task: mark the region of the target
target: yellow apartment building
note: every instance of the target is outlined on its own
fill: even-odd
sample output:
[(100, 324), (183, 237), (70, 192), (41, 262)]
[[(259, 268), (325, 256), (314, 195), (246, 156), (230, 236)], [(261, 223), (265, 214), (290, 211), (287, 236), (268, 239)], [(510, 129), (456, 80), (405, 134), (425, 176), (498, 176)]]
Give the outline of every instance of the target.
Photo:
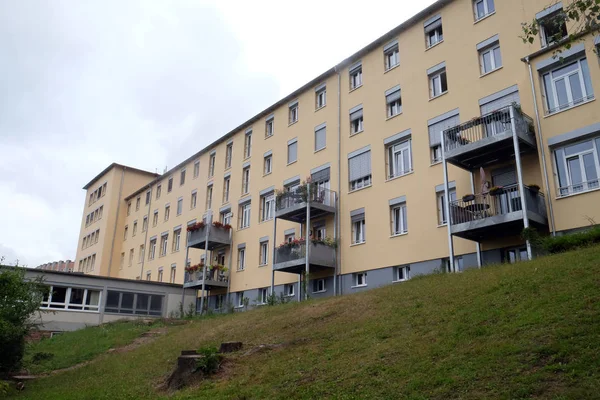
[[(295, 299), (351, 293), (387, 284), (399, 283), (421, 274), (460, 271), (490, 263), (520, 261), (534, 256), (530, 245), (520, 235), (526, 226), (548, 234), (561, 234), (600, 221), (600, 110), (593, 91), (600, 90), (600, 62), (594, 49), (600, 47), (600, 37), (584, 35), (568, 50), (555, 57), (558, 37), (566, 36), (573, 27), (554, 24), (554, 17), (565, 8), (560, 1), (549, 6), (545, 0), (440, 0), (160, 176), (113, 163), (88, 183), (75, 269), (90, 274), (184, 284), (185, 290), (198, 290), (199, 306), (219, 310), (229, 303), (239, 308), (266, 303), (270, 293)], [(523, 44), (520, 24), (535, 19), (541, 23), (540, 41)]]

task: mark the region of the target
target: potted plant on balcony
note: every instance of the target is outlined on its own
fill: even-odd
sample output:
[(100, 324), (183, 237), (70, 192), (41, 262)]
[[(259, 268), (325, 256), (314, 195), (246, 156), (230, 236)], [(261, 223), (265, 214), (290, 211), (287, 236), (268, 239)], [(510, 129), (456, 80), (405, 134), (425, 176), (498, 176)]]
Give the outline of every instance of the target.
[(467, 194), (462, 197), (462, 201), (466, 203), (473, 201), (475, 199), (475, 195), (473, 194)]
[(492, 196), (497, 196), (503, 193), (504, 191), (503, 187), (499, 186), (494, 186), (489, 190), (489, 194)]
[(540, 190), (540, 186), (536, 184), (532, 184), (527, 186), (531, 191), (532, 193), (536, 195), (538, 194)]
[(201, 221), (194, 224), (188, 226), (187, 229), (188, 232), (193, 232), (201, 229), (205, 227), (205, 223), (202, 221)]

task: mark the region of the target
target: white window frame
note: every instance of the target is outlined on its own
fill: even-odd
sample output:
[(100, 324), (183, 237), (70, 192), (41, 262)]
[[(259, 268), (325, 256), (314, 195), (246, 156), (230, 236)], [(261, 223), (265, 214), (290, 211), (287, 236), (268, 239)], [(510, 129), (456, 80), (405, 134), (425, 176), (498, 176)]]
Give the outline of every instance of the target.
[(289, 108), (288, 117), (288, 121), (289, 125), (291, 125), (297, 122), (299, 118), (299, 108), (297, 102), (296, 104), (290, 107)]
[[(496, 60), (496, 54), (495, 50), (501, 51), (499, 42), (495, 42), (495, 43), (487, 47), (480, 50), (479, 53), (480, 67), (481, 75), (485, 75), (490, 73), (502, 67), (501, 52), (500, 55), (500, 60)], [(485, 62), (485, 57), (486, 53), (490, 55), (490, 65), (491, 69), (486, 71)]]
[[(548, 40), (552, 39), (547, 36), (547, 31), (546, 24), (547, 24), (557, 17), (557, 15), (565, 12), (561, 9), (551, 14), (546, 16), (538, 21), (540, 40), (542, 49), (553, 44), (557, 42)], [(563, 21), (565, 26), (566, 36), (564, 36), (559, 40), (561, 40), (568, 36), (568, 32), (565, 21)]]
[(273, 219), (275, 211), (275, 197), (274, 193), (270, 193), (261, 197), (261, 222), (269, 221), (269, 220)]
[[(389, 169), (388, 174), (388, 179), (391, 179), (406, 175), (413, 172), (412, 159), (412, 140), (409, 139), (404, 141), (392, 144), (393, 145), (388, 146), (387, 153)], [(404, 170), (404, 158), (408, 156), (408, 170)], [(400, 165), (398, 165), (398, 161), (400, 161)]]
[[(596, 190), (600, 188), (600, 148), (598, 148), (598, 136), (588, 139), (572, 143), (553, 149), (555, 162), (561, 162), (566, 175), (567, 187), (560, 187), (559, 174), (555, 167), (556, 184), (558, 188), (558, 193), (559, 197), (564, 197), (570, 195)], [(595, 179), (588, 179), (583, 159), (585, 155), (593, 155), (595, 169), (597, 178)], [(578, 159), (581, 173), (582, 182), (577, 184), (573, 184), (571, 169), (568, 161), (573, 159)], [(566, 148), (580, 143), (591, 142), (591, 149), (583, 150), (579, 152), (568, 155), (566, 155)], [(557, 150), (562, 150), (562, 159), (558, 161)], [(581, 186), (581, 190), (574, 190), (574, 186)]]
[[(40, 309), (45, 309), (62, 310), (82, 312), (93, 313), (98, 313), (100, 310), (100, 304), (102, 304), (102, 290), (92, 289), (80, 287), (62, 286), (58, 285), (55, 287), (66, 288), (64, 302), (58, 302), (52, 301), (52, 295), (54, 291), (54, 284), (48, 287), (49, 291), (47, 300), (42, 300), (40, 307)], [(84, 290), (84, 295), (82, 299), (82, 303), (71, 303), (71, 295), (72, 289), (77, 289)], [(94, 305), (95, 304), (85, 305), (89, 292), (98, 292), (98, 303)]]
[(293, 284), (284, 284), (284, 296), (289, 297), (293, 297), (295, 294), (295, 285)]
[(360, 133), (364, 131), (364, 116), (362, 116), (351, 121), (351, 135), (354, 135)]
[(272, 155), (271, 155), (264, 157), (264, 172), (263, 170), (264, 175), (267, 175), (272, 173)]
[(385, 51), (384, 50), (384, 55), (385, 71), (388, 71), (395, 67), (399, 65), (399, 49), (397, 44)]
[(249, 193), (250, 173), (250, 168), (249, 166), (245, 168), (243, 168), (242, 175), (242, 195), (245, 195)]
[(172, 248), (172, 252), (177, 252), (180, 250), (181, 238), (181, 229), (176, 229), (178, 230), (174, 230), (173, 235), (173, 241)]
[(240, 229), (244, 229), (249, 227), (250, 225), (251, 213), (251, 203), (249, 202), (240, 206), (240, 212), (241, 216), (240, 221)]
[(165, 256), (167, 255), (168, 243), (168, 234), (166, 235), (162, 235), (161, 238), (161, 246), (159, 256)]
[(231, 168), (232, 163), (233, 149), (233, 143), (229, 143), (226, 147), (225, 164), (225, 169), (227, 169)]
[(180, 171), (180, 186), (183, 186), (185, 183), (186, 174), (186, 170), (185, 168)]
[(222, 200), (223, 204), (228, 203), (229, 201), (230, 188), (230, 184), (231, 182), (230, 177), (226, 177), (225, 179), (224, 177), (223, 192), (223, 198)]
[(170, 214), (170, 205), (165, 205), (165, 213), (164, 220), (165, 222), (169, 220)]
[(391, 217), (391, 232), (392, 236), (404, 235), (408, 233), (407, 208), (406, 203), (401, 203), (390, 207)]
[[(447, 77), (446, 68), (441, 69), (441, 70), (434, 73), (429, 76), (430, 95), (430, 99), (436, 98), (448, 92), (448, 84)], [(446, 89), (447, 90), (443, 91), (442, 82), (443, 81), (442, 76), (444, 76), (446, 81)]]
[[(494, 0), (475, 0), (473, 3), (475, 21), (478, 21), (494, 13), (495, 13), (495, 7)], [(480, 16), (478, 13), (478, 10), (477, 5), (481, 3), (483, 6), (484, 13)], [(492, 11), (489, 10), (489, 5), (490, 1), (494, 6), (494, 10)]]
[(176, 266), (171, 266), (170, 272), (170, 276), (169, 279), (170, 283), (175, 283), (176, 279)]
[(242, 291), (236, 293), (236, 308), (243, 308), (244, 306), (244, 292)]
[(243, 247), (238, 249), (238, 254), (237, 271), (241, 271), (245, 270), (246, 264), (246, 249), (247, 248)]
[(351, 243), (354, 245), (361, 244), (366, 242), (366, 231), (365, 233), (366, 221), (364, 217), (360, 220), (354, 221), (352, 223), (352, 239)]
[(206, 200), (206, 210), (210, 210), (212, 207), (213, 188), (213, 185), (209, 185), (208, 187), (207, 185)]
[(258, 291), (258, 303), (259, 305), (263, 305), (267, 304), (269, 295), (269, 289), (267, 288), (259, 288)]
[[(437, 144), (437, 145), (431, 147), (431, 165), (436, 164), (441, 162), (442, 160), (442, 148), (441, 144)], [(438, 153), (440, 154), (435, 154)]]
[(269, 250), (268, 241), (266, 241), (260, 243), (259, 252), (260, 253), (259, 258), (259, 266), (264, 266), (268, 265), (269, 255)]
[(398, 266), (394, 268), (394, 282), (403, 282), (409, 280), (410, 280), (410, 266)]
[(426, 37), (426, 39), (427, 49), (428, 49), (442, 42), (443, 42), (443, 27), (441, 24), (440, 26), (430, 31), (425, 33)]
[(182, 214), (183, 206), (183, 199), (182, 197), (178, 199), (177, 204), (177, 216), (181, 215)]
[(198, 177), (199, 175), (200, 166), (200, 162), (201, 161), (197, 160), (194, 162), (193, 177), (194, 179)]
[[(572, 62), (562, 64), (555, 68), (542, 74), (542, 82), (544, 86), (545, 104), (546, 102), (547, 113), (550, 114), (571, 108), (577, 105), (584, 103), (589, 100), (593, 93), (588, 94), (583, 74), (582, 61), (585, 60), (589, 70), (589, 63), (587, 63), (587, 58), (583, 56)], [(558, 96), (558, 92), (556, 87), (556, 83), (561, 80), (564, 80), (568, 103), (563, 106), (559, 105)], [(576, 74), (578, 75), (578, 80), (583, 97), (579, 99), (574, 100), (570, 77)], [(577, 64), (577, 68), (574, 70), (555, 77), (553, 75), (554, 72), (575, 64)], [(552, 99), (554, 100), (555, 108), (550, 110), (549, 95), (547, 86), (546, 77), (549, 77), (552, 91)]]
[(268, 138), (274, 135), (274, 118), (271, 118), (265, 122), (265, 138)]
[(190, 209), (195, 209), (197, 205), (197, 192), (192, 192), (191, 194), (190, 205)]
[(353, 277), (353, 288), (365, 287), (368, 286), (367, 277), (367, 273), (366, 271), (364, 272), (354, 273), (352, 279)]
[(150, 246), (148, 259), (151, 260), (155, 259), (156, 248), (156, 244), (157, 240), (155, 239), (154, 239), (150, 241)]
[(350, 182), (350, 192), (351, 192), (365, 188), (372, 186), (372, 174), (369, 175)]
[[(322, 293), (326, 292), (326, 283), (324, 278), (320, 278), (313, 281), (313, 286), (312, 293)], [(317, 290), (314, 289), (316, 288)]]
[(363, 85), (363, 77), (362, 64), (361, 66), (353, 70), (349, 73), (350, 83), (350, 89), (351, 91), (359, 88)]
[(250, 158), (251, 156), (252, 142), (252, 131), (249, 131), (245, 133), (244, 142), (244, 159)]
[(209, 161), (208, 178), (210, 178), (214, 177), (215, 171), (216, 157), (216, 153), (210, 154)]
[(315, 103), (316, 101), (315, 108), (316, 110), (320, 109), (326, 106), (326, 86), (315, 93)]
[[(437, 214), (438, 218), (438, 226), (443, 226), (447, 225), (448, 221), (448, 213), (446, 209), (445, 194), (444, 190), (436, 193)], [(457, 200), (456, 193), (456, 189), (449, 189), (450, 204), (451, 203)]]
[(402, 113), (402, 106), (401, 97), (400, 99), (392, 101), (387, 103), (387, 118), (391, 118)]

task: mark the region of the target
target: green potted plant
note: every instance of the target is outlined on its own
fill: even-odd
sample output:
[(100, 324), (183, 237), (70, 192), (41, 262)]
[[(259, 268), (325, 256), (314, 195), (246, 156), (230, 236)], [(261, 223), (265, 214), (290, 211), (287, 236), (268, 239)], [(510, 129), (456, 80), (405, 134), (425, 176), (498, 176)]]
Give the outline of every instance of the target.
[(466, 203), (466, 202), (470, 202), (474, 200), (475, 199), (475, 195), (473, 194), (467, 194), (462, 197), (462, 201)]
[(503, 193), (503, 187), (499, 186), (494, 186), (489, 190), (489, 194), (492, 196), (497, 196)]
[(540, 186), (536, 184), (530, 184), (532, 185), (528, 185), (528, 187), (533, 193), (537, 195), (538, 194), (540, 190)]

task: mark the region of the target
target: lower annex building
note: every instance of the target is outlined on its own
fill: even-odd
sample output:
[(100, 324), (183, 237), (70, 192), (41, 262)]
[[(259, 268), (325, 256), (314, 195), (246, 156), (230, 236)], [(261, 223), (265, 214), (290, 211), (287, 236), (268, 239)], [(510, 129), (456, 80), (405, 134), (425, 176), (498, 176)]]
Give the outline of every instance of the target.
[[(582, 35), (571, 48), (555, 58), (555, 50), (574, 27), (556, 21), (569, 3), (556, 2), (550, 8), (543, 0), (440, 0), (163, 174), (155, 174), (113, 163), (87, 184), (75, 269), (88, 274), (184, 284), (186, 290), (204, 292), (197, 306), (220, 310), (229, 302), (236, 308), (264, 304), (271, 293), (296, 299), (349, 293), (407, 280), (416, 275), (442, 271), (452, 272), (496, 262), (514, 262), (534, 257), (532, 249), (520, 236), (526, 226), (547, 234), (558, 234), (587, 227), (591, 221), (600, 221), (600, 109), (594, 95), (600, 83), (600, 63), (594, 49), (600, 47), (600, 36)], [(535, 19), (540, 22), (540, 38), (532, 44), (523, 44), (520, 23)]]

